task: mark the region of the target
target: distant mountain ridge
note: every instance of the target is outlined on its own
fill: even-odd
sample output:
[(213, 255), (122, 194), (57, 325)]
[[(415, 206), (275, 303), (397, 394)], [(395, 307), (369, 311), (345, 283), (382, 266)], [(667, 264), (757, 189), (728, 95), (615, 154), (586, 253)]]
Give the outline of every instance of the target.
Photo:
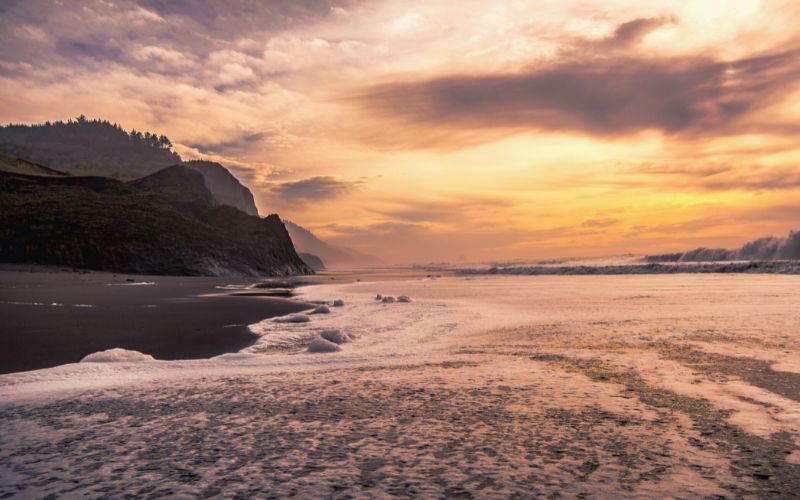
[(298, 252), (311, 254), (320, 258), (327, 267), (366, 267), (380, 265), (381, 261), (376, 257), (356, 251), (352, 249), (335, 246), (321, 240), (309, 230), (288, 220), (284, 219), (283, 221), (291, 237)]
[(185, 165), (176, 165), (128, 183), (105, 177), (39, 176), (0, 171), (0, 261), (62, 265), (80, 268), (146, 274), (279, 276), (314, 273), (297, 254), (287, 231), (277, 214), (260, 219), (235, 208), (218, 204), (206, 186), (203, 175)]

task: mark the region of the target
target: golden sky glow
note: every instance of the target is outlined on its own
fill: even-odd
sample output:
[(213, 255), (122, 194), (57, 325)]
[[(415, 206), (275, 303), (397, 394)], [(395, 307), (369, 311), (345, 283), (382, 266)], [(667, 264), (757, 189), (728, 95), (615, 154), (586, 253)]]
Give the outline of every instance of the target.
[(739, 0), (715, 1), (424, 1), (328, 2), (321, 0), (255, 2), (64, 1), (13, 2), (0, 7), (0, 121), (35, 122), (87, 115), (169, 135), (184, 158), (208, 157), (231, 167), (254, 192), (261, 213), (277, 212), (328, 239), (397, 262), (586, 256), (683, 250), (700, 245), (733, 247), (757, 236), (782, 235), (800, 226), (800, 3), (793, 1)]

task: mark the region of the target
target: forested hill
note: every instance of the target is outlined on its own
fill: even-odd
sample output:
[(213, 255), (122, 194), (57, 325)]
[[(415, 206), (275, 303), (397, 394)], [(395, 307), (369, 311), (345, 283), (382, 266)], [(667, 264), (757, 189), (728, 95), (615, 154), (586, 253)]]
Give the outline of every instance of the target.
[(180, 162), (180, 156), (172, 150), (172, 144), (166, 136), (134, 130), (128, 132), (119, 125), (105, 120), (90, 120), (82, 115), (75, 119), (30, 125), (14, 124), (0, 127), (0, 150), (18, 157), (75, 175), (98, 175), (126, 179), (131, 179), (144, 176)]

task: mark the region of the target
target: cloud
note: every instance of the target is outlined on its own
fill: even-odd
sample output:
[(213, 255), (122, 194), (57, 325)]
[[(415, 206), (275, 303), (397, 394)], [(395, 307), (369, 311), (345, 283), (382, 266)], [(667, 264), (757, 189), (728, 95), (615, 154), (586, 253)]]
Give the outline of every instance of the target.
[(244, 0), (216, 0), (212, 2), (201, 0), (144, 0), (143, 5), (164, 18), (183, 19), (209, 29), (243, 33), (261, 30), (273, 30), (287, 27), (295, 24), (313, 20), (335, 14), (334, 8), (349, 7), (353, 2), (347, 0), (341, 1), (315, 0), (273, 0), (262, 2), (252, 2)]
[(652, 186), (654, 182), (661, 186), (684, 190), (711, 191), (724, 191), (739, 190), (756, 192), (800, 189), (800, 168), (794, 165), (775, 166), (747, 165), (704, 165), (694, 166), (690, 164), (644, 164), (630, 169), (625, 173), (635, 175), (635, 179), (622, 179), (619, 185), (636, 186)]
[(218, 79), (221, 85), (229, 86), (238, 83), (251, 81), (256, 79), (256, 75), (252, 68), (236, 63), (227, 63), (229, 64), (224, 64), (219, 68)]
[(650, 18), (639, 18), (619, 24), (611, 35), (601, 41), (600, 44), (603, 48), (609, 48), (626, 47), (640, 42), (649, 34), (659, 28), (666, 25), (672, 24), (677, 22), (676, 17), (654, 17)]
[(510, 200), (497, 197), (481, 197), (466, 195), (466, 196), (443, 199), (397, 199), (386, 202), (383, 207), (373, 208), (369, 211), (394, 219), (415, 222), (455, 222), (474, 221), (490, 217), (513, 205)]
[(281, 204), (303, 205), (311, 202), (328, 200), (346, 195), (358, 186), (363, 181), (347, 181), (331, 176), (317, 176), (304, 179), (279, 183), (273, 183), (267, 187), (268, 193), (274, 197), (274, 202)]
[(267, 134), (263, 132), (248, 132), (238, 137), (228, 140), (212, 143), (208, 143), (204, 144), (200, 143), (188, 145), (203, 154), (226, 155), (240, 153), (249, 150), (252, 146), (261, 142), (267, 138)]
[(146, 45), (133, 48), (130, 52), (130, 56), (133, 58), (132, 65), (144, 71), (158, 72), (164, 74), (175, 74), (199, 70), (196, 57), (192, 54), (187, 52), (181, 52), (165, 46)]
[(112, 61), (122, 59), (123, 52), (121, 48), (114, 46), (113, 41), (100, 41), (91, 37), (87, 37), (82, 40), (69, 40), (59, 41), (58, 46), (59, 52), (69, 58), (88, 58), (97, 61)]
[(586, 220), (581, 223), (581, 227), (588, 228), (604, 228), (608, 227), (613, 226), (621, 222), (619, 219), (611, 218), (607, 218), (603, 219), (590, 219)]
[(800, 49), (729, 61), (697, 57), (679, 57), (655, 59), (630, 56), (608, 57), (601, 54), (582, 58), (566, 58), (517, 73), (480, 75), (453, 75), (428, 80), (381, 84), (366, 89), (352, 100), (356, 105), (389, 123), (396, 122), (400, 125), (387, 131), (393, 135), (404, 127), (408, 131), (400, 140), (419, 135), (419, 129), (466, 131), (501, 129), (510, 133), (522, 130), (569, 131), (599, 136), (618, 136), (653, 130), (665, 133), (710, 136), (731, 134), (742, 130), (741, 118), (786, 96), (800, 80)]
[(373, 238), (377, 235), (406, 235), (421, 232), (426, 232), (430, 229), (426, 224), (395, 222), (380, 222), (359, 226), (352, 226), (336, 224), (337, 223), (325, 225), (326, 230), (331, 231), (339, 235), (347, 235), (351, 237), (365, 237)]
[[(797, 8), (765, 2), (739, 2), (736, 10), (713, 2), (699, 10), (692, 2), (621, 2), (600, 6), (580, 0), (545, 2), (416, 1), (399, 3), (326, 0), (140, 0), (29, 0), (0, 3), (0, 113), (5, 121), (38, 122), (85, 114), (168, 135), (186, 158), (206, 157), (230, 167), (251, 187), (263, 213), (274, 210), (320, 228), (333, 221), (354, 227), (337, 235), (343, 242), (373, 253), (394, 252), (399, 260), (462, 255), (555, 256), (639, 245), (627, 233), (634, 224), (654, 227), (711, 214), (733, 214), (706, 226), (692, 224), (644, 233), (664, 246), (695, 235), (747, 233), (736, 209), (791, 202), (798, 194), (797, 107), (786, 96), (797, 88)], [(750, 226), (780, 234), (793, 211), (788, 208)], [(651, 161), (651, 171), (624, 168)], [(429, 146), (438, 151), (390, 151)], [(717, 138), (745, 131), (747, 138)], [(621, 204), (632, 209), (625, 213), (614, 212)], [(382, 174), (380, 181), (357, 180)]]
[(245, 0), (222, 0), (213, 2), (198, 0), (146, 0), (135, 2), (115, 0), (58, 1), (33, 0), (29, 2), (12, 2), (2, 7), (2, 22), (0, 26), (0, 59), (29, 63), (38, 69), (64, 65), (74, 71), (82, 68), (101, 70), (110, 62), (149, 72), (154, 71), (169, 74), (176, 68), (187, 70), (190, 66), (182, 58), (201, 61), (211, 54), (221, 52), (229, 55), (240, 40), (249, 40), (248, 46), (257, 58), (246, 61), (238, 60), (213, 61), (208, 72), (196, 76), (227, 86), (251, 81), (260, 74), (257, 65), (266, 40), (294, 28), (337, 16), (335, 8), (349, 7), (354, 3), (349, 0), (272, 0), (268, 2), (252, 2)]

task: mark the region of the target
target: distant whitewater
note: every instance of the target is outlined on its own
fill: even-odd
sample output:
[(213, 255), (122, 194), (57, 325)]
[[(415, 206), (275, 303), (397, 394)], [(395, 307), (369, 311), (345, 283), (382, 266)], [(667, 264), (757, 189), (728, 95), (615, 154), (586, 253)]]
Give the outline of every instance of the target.
[(733, 250), (718, 248), (711, 248), (701, 247), (690, 251), (646, 256), (644, 261), (651, 262), (703, 262), (726, 261), (765, 261), (788, 260), (800, 260), (800, 231), (792, 231), (786, 238), (767, 237), (756, 239), (745, 244), (741, 247)]
[(537, 275), (607, 275), (652, 274), (717, 273), (800, 274), (800, 232), (792, 230), (786, 238), (769, 237), (761, 238), (749, 242), (736, 250), (700, 247), (690, 251), (641, 256), (630, 255), (583, 259), (568, 259), (541, 261), (530, 263), (516, 262), (457, 268), (456, 272), (463, 275), (476, 274)]
[(712, 262), (667, 262), (663, 263), (645, 262), (634, 264), (602, 265), (554, 265), (510, 266), (494, 266), (486, 268), (467, 268), (457, 269), (457, 273), (463, 275), (477, 274), (534, 275), (606, 275), (663, 274), (710, 273), (800, 274), (800, 261), (734, 261)]

